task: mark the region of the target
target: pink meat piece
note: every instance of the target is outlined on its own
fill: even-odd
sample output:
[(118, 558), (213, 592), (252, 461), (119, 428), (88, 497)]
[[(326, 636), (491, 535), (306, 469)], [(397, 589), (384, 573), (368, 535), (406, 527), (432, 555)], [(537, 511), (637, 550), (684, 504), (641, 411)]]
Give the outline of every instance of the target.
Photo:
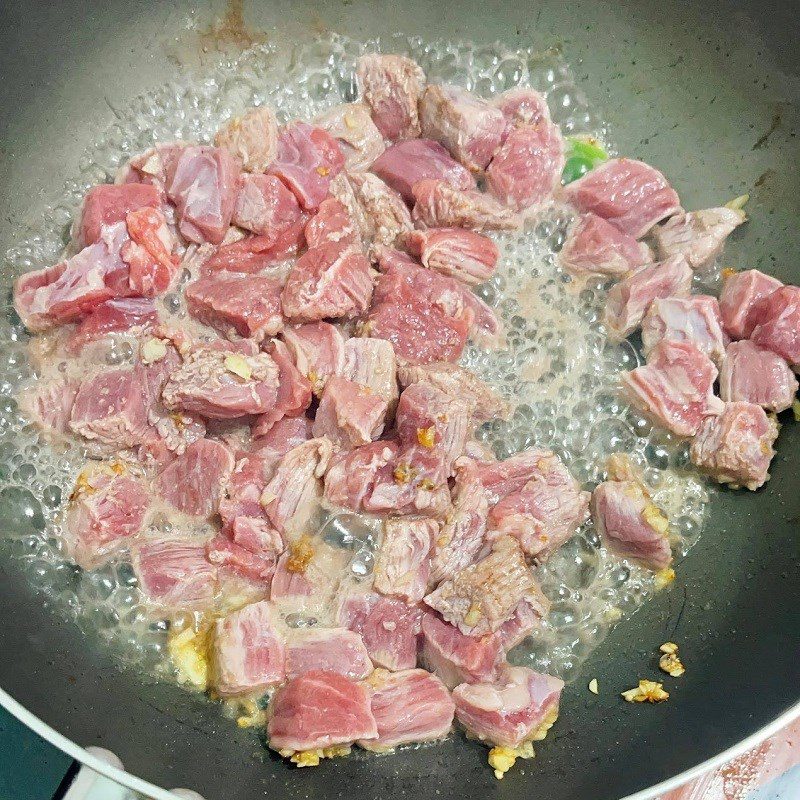
[(633, 237), (621, 231), (611, 223), (593, 213), (587, 213), (577, 217), (568, 232), (566, 240), (559, 255), (560, 264), (567, 271), (576, 276), (597, 274), (616, 277), (624, 275), (652, 261), (650, 249), (646, 244), (639, 242)]
[(615, 340), (622, 340), (639, 327), (651, 303), (657, 298), (676, 297), (687, 297), (691, 290), (692, 273), (690, 267), (680, 255), (663, 262), (659, 262), (640, 268), (613, 286), (607, 296), (604, 314), (604, 323), (608, 330), (609, 337)]
[(485, 169), (500, 146), (506, 133), (507, 124), (502, 111), (486, 101), (459, 87), (451, 85), (428, 84), (420, 100), (419, 111), (422, 135), (441, 144), (461, 163), (473, 172), (480, 172)]
[(520, 87), (506, 91), (494, 98), (493, 102), (496, 107), (500, 109), (509, 124), (514, 126), (523, 125), (534, 125), (538, 123), (550, 121), (550, 113), (545, 97), (535, 90), (525, 87)]
[(286, 676), (289, 680), (314, 670), (323, 670), (337, 673), (353, 680), (363, 679), (372, 672), (373, 666), (360, 635), (345, 628), (312, 628), (305, 630), (296, 630), (289, 635), (286, 645)]
[(377, 591), (385, 595), (397, 596), (411, 603), (419, 602), (425, 594), (430, 568), (429, 555), (432, 544), (439, 531), (439, 522), (429, 518), (389, 518), (384, 520), (382, 542), (376, 558), (374, 577), (374, 586)]
[(685, 298), (668, 297), (655, 299), (651, 304), (643, 320), (641, 334), (644, 353), (648, 354), (660, 341), (691, 342), (718, 364), (722, 361), (729, 340), (723, 329), (718, 300), (714, 297), (706, 295), (692, 295)]
[(624, 374), (622, 378), (623, 388), (631, 403), (655, 422), (680, 436), (693, 436), (698, 432), (704, 417), (716, 415), (722, 412), (723, 403), (713, 395), (713, 386), (717, 376), (717, 370), (712, 361), (693, 344), (686, 342), (662, 342), (651, 351), (647, 364)]
[(341, 454), (333, 459), (325, 478), (324, 498), (332, 505), (353, 510), (374, 510), (371, 503), (372, 493), (379, 484), (393, 481), (393, 472), (399, 447), (396, 442), (384, 441), (377, 441)]
[(281, 751), (303, 751), (350, 743), (360, 739), (376, 739), (377, 725), (371, 711), (369, 693), (364, 686), (334, 672), (314, 670), (289, 681), (277, 690), (270, 703), (270, 717), (267, 728), (271, 748)]
[(217, 513), (224, 488), (228, 483), (235, 464), (233, 455), (225, 445), (218, 441), (202, 439), (187, 446), (184, 452), (165, 467), (156, 479), (156, 488), (161, 497), (183, 513), (193, 516), (208, 518)]
[(638, 239), (644, 236), (658, 222), (682, 211), (679, 198), (662, 173), (641, 161), (625, 158), (611, 159), (563, 188), (563, 197), (580, 212), (592, 212), (605, 219), (622, 231)]
[(440, 181), (459, 190), (474, 190), (476, 185), (474, 179), (468, 170), (454, 159), (442, 145), (431, 139), (410, 139), (390, 146), (372, 165), (371, 170), (392, 189), (400, 194), (407, 204), (413, 205), (415, 198), (413, 190), (416, 183), (423, 180), (433, 180)]
[(538, 598), (525, 598), (520, 602), (512, 615), (497, 631), (504, 652), (507, 652), (523, 641), (536, 629), (541, 625), (542, 619), (549, 613), (550, 603), (542, 593)]
[(495, 314), (494, 310), (483, 300), (465, 287), (462, 291), (463, 300), (472, 317), (469, 330), (469, 335), (472, 340), (481, 344), (486, 349), (493, 349), (499, 346), (502, 329), (502, 325)]
[(113, 466), (101, 466), (96, 468), (87, 468), (81, 473), (68, 505), (64, 528), (64, 540), (68, 557), (85, 570), (95, 569), (103, 564), (128, 543), (128, 539), (141, 531), (150, 506), (150, 493), (142, 481)]
[(361, 101), (336, 106), (316, 117), (314, 124), (326, 130), (336, 141), (345, 160), (344, 166), (347, 170), (356, 171), (368, 169), (374, 160), (384, 152), (385, 148), (383, 136), (371, 116), (369, 106)]
[(154, 186), (158, 192), (163, 207), (168, 201), (166, 189), (179, 159), (187, 144), (180, 141), (170, 143), (159, 144), (148, 150), (131, 158), (127, 164), (120, 168), (115, 178), (115, 185), (134, 184), (144, 184)]
[(636, 480), (606, 481), (597, 486), (592, 495), (592, 517), (599, 533), (609, 548), (618, 555), (639, 561), (652, 570), (660, 570), (668, 567), (672, 560), (671, 550), (666, 528), (667, 520), (653, 504), (649, 496)]
[(216, 621), (215, 628), (213, 659), (216, 691), (223, 696), (261, 693), (273, 686), (282, 683), (285, 677), (284, 666), (285, 648), (276, 626), (277, 615), (270, 601), (263, 600), (246, 606)]
[(403, 242), (411, 254), (418, 258), (424, 266), (449, 277), (455, 278), (469, 285), (476, 285), (491, 279), (499, 257), (498, 247), (493, 241), (475, 232), (459, 228), (433, 228), (422, 231), (412, 231), (404, 237)]
[(282, 234), (293, 227), (301, 218), (302, 213), (294, 194), (276, 177), (271, 175), (243, 173), (240, 178), (232, 219), (232, 223), (264, 238), (267, 247), (274, 245)]
[(756, 270), (745, 270), (725, 277), (719, 300), (722, 319), (726, 332), (734, 339), (745, 339), (750, 337), (757, 322), (757, 312), (761, 302), (784, 285), (777, 279)]
[(330, 182), (344, 166), (344, 158), (336, 141), (325, 129), (297, 121), (285, 126), (279, 133), (276, 159), (269, 169), (269, 173), (278, 177), (295, 195), (302, 209), (314, 211), (328, 195)]
[(249, 274), (260, 272), (273, 266), (296, 256), (305, 243), (304, 230), (308, 217), (305, 213), (293, 225), (278, 235), (277, 241), (271, 242), (271, 237), (249, 236), (229, 244), (222, 245), (203, 265), (204, 272), (226, 271)]
[(469, 308), (465, 306), (463, 289), (456, 281), (420, 267), (397, 263), (385, 270), (376, 284), (372, 305), (367, 318), (367, 331), (370, 336), (390, 340), (397, 356), (412, 363), (429, 363), (433, 361), (455, 361), (460, 357), (465, 346), (470, 325), (474, 317)]
[(230, 225), (236, 200), (241, 164), (226, 149), (207, 146), (188, 146), (181, 153), (174, 167), (174, 171), (167, 187), (168, 196), (176, 206), (180, 233), (187, 240), (199, 243), (208, 242), (215, 244), (221, 243)]
[(416, 138), (420, 135), (418, 104), (425, 82), (425, 74), (416, 62), (403, 56), (372, 53), (359, 58), (356, 65), (356, 78), (362, 101), (369, 106), (374, 123), (384, 138), (391, 141)]
[(185, 294), (189, 313), (200, 321), (216, 329), (223, 335), (232, 339), (240, 335), (260, 341), (279, 332), (283, 325), (280, 300), (281, 284), (273, 278), (225, 272), (214, 272), (191, 283), (186, 287)]
[(239, 516), (259, 517), (262, 513), (260, 502), (262, 492), (282, 456), (267, 448), (252, 452), (239, 454), (219, 505), (219, 510), (223, 523), (230, 524)]
[(491, 552), (479, 561), (459, 571), (451, 578), (442, 582), (436, 589), (424, 598), (426, 605), (440, 613), (446, 621), (456, 626), (463, 634), (476, 637), (496, 632), (513, 614), (524, 597), (537, 598), (541, 593), (526, 563), (523, 551), (516, 539), (504, 535), (493, 543)]
[(121, 246), (120, 255), (129, 266), (128, 285), (131, 293), (146, 297), (155, 297), (165, 292), (173, 282), (179, 269), (179, 258), (173, 254), (175, 240), (162, 211), (150, 208), (143, 208), (129, 213), (126, 218), (126, 226), (130, 239)]
[(494, 633), (480, 637), (466, 635), (431, 612), (425, 612), (421, 625), (423, 638), (422, 655), (422, 662), (451, 689), (465, 681), (470, 683), (493, 680), (496, 674), (498, 663), (502, 656), (502, 648), (499, 636)]
[(487, 190), (503, 204), (521, 212), (548, 200), (559, 185), (565, 163), (564, 144), (558, 126), (548, 121), (543, 121), (533, 125), (524, 125), (512, 129), (502, 145), (494, 156), (486, 171)]
[[(206, 557), (210, 563), (220, 568), (225, 569), (242, 578), (255, 584), (260, 584), (266, 587), (273, 575), (276, 567), (277, 557), (273, 554), (263, 553), (256, 553), (238, 544), (234, 540), (223, 534), (219, 534), (206, 545)], [(253, 518), (238, 517), (234, 523), (239, 526), (257, 523)]]
[(494, 505), (500, 500), (514, 493), (520, 492), (528, 482), (540, 476), (556, 456), (551, 451), (541, 448), (533, 447), (522, 451), (502, 461), (483, 462), (476, 465), (477, 472), (482, 484), (489, 494), (490, 504)]
[(282, 334), (283, 339), (289, 349), (297, 369), (308, 378), (315, 393), (319, 395), (330, 376), (342, 374), (345, 357), (345, 342), (338, 328), (328, 322), (319, 322), (285, 327)]
[(355, 337), (344, 342), (344, 364), (341, 373), (344, 378), (366, 387), (375, 395), (383, 400), (393, 409), (398, 397), (396, 357), (391, 343), (383, 339), (364, 337)]
[(305, 573), (311, 571), (307, 568), (304, 573), (287, 568), (293, 552), (288, 548), (278, 560), (272, 581), (270, 597), (274, 601), (279, 602), (287, 599), (291, 600), (300, 597), (310, 597), (314, 592), (314, 586)]
[(278, 127), (274, 111), (270, 107), (263, 106), (249, 110), (244, 114), (231, 120), (215, 134), (214, 142), (217, 147), (223, 148), (242, 163), (244, 169), (250, 172), (263, 173), (275, 159), (277, 152)]
[(760, 301), (755, 312), (755, 324), (750, 338), (756, 344), (781, 356), (792, 366), (800, 365), (800, 287), (792, 286), (783, 286)]
[(361, 315), (368, 309), (373, 291), (373, 274), (368, 261), (361, 253), (342, 243), (330, 242), (308, 250), (295, 264), (284, 287), (282, 295), (282, 305), (285, 316), (296, 322), (313, 322), (328, 318), (352, 317)]
[(261, 449), (283, 455), (291, 449), (312, 437), (312, 420), (302, 416), (297, 417), (285, 417), (275, 423), (271, 424), (267, 430), (261, 430), (256, 419), (251, 431), (255, 445)]
[(747, 220), (745, 213), (738, 209), (720, 207), (697, 211), (680, 213), (673, 216), (664, 224), (654, 228), (651, 232), (657, 248), (659, 258), (664, 259), (681, 254), (695, 271), (706, 267), (718, 257), (722, 251), (725, 241), (732, 231)]
[(378, 667), (394, 671), (410, 669), (416, 666), (418, 643), (421, 627), (422, 613), (417, 605), (411, 605), (398, 598), (371, 593), (345, 597), (340, 606), (338, 621), (340, 625), (359, 634), (373, 663)]
[(725, 404), (721, 414), (703, 420), (691, 445), (691, 461), (716, 481), (754, 490), (763, 485), (769, 478), (769, 465), (775, 453), (773, 446), (778, 434), (778, 427), (775, 419), (767, 415), (761, 406), (745, 402), (733, 402)]
[(132, 563), (140, 590), (146, 601), (164, 608), (179, 610), (205, 610), (211, 606), (217, 589), (217, 569), (206, 559), (204, 543), (180, 537), (166, 537), (161, 539), (146, 540), (132, 550)]
[(106, 334), (126, 332), (135, 329), (137, 332), (158, 323), (158, 312), (152, 299), (140, 297), (128, 297), (108, 300), (95, 307), (93, 311), (79, 323), (68, 344), (69, 350), (77, 355), (87, 343), (103, 338)]
[(368, 750), (384, 751), (403, 744), (435, 741), (446, 737), (451, 730), (455, 707), (446, 686), (435, 676), (422, 669), (412, 669), (402, 672), (377, 674), (368, 680), (372, 713), (376, 720), (378, 735), (376, 739), (358, 742)]
[(500, 231), (517, 230), (522, 224), (520, 214), (501, 204), (493, 197), (485, 193), (468, 188), (464, 189), (452, 185), (445, 180), (428, 179), (416, 181), (413, 186), (413, 204), (412, 218), (418, 227), (441, 227), (464, 228), (477, 231), (495, 230)]
[(329, 197), (321, 203), (317, 212), (306, 225), (305, 232), (305, 238), (309, 248), (315, 248), (329, 243), (333, 243), (360, 248), (361, 244), (359, 232), (347, 208), (337, 198)]
[(535, 672), (529, 668), (505, 666), (495, 681), (486, 683), (462, 684), (453, 691), (456, 717), (470, 735), (479, 739), (488, 745), (514, 748), (526, 741), (541, 739), (552, 724), (558, 714), (560, 695), (564, 685), (563, 681), (552, 676)]
[(338, 376), (330, 376), (323, 391), (314, 421), (313, 432), (315, 436), (326, 436), (338, 447), (347, 449), (370, 442), (375, 439), (382, 433), (388, 406), (387, 401), (374, 393), (367, 387)]
[(160, 209), (161, 200), (158, 190), (153, 185), (130, 183), (121, 185), (109, 184), (102, 184), (91, 188), (84, 197), (81, 214), (80, 224), (76, 238), (77, 245), (82, 248), (100, 241), (103, 226), (125, 221), (128, 213), (143, 208)]
[(726, 349), (719, 376), (720, 396), (723, 401), (745, 402), (754, 403), (763, 407), (768, 411), (781, 412), (791, 407), (798, 388), (798, 382), (792, 370), (782, 357), (749, 341), (732, 342)]
[[(251, 414), (261, 414), (274, 408), (278, 393), (279, 370), (273, 359), (265, 353), (253, 355), (236, 355), (235, 372), (226, 366), (226, 362), (230, 363), (231, 353), (207, 347), (198, 347), (187, 354), (182, 365), (169, 376), (162, 392), (162, 400), (167, 408), (175, 410), (181, 409), (215, 419), (230, 419)], [(245, 378), (240, 372), (245, 367), (251, 374)]]
[(48, 382), (37, 381), (35, 385), (18, 396), (19, 405), (23, 412), (46, 434), (67, 434), (70, 430), (69, 424), (75, 399), (80, 386), (80, 381), (59, 378)]

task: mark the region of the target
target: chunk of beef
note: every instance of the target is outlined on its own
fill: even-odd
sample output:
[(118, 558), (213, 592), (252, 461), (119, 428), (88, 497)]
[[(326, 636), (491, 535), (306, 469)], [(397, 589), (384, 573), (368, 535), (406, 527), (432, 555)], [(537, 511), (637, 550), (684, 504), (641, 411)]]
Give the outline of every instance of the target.
[(751, 490), (757, 489), (769, 479), (768, 468), (775, 453), (773, 446), (778, 434), (777, 422), (759, 406), (745, 402), (726, 403), (721, 414), (703, 420), (691, 445), (691, 458), (693, 463), (717, 481), (736, 487), (743, 486)]
[(259, 517), (262, 513), (260, 502), (262, 492), (282, 456), (276, 453), (270, 448), (265, 448), (238, 455), (219, 506), (219, 510), (223, 523), (230, 524), (239, 516)]
[(100, 339), (109, 334), (127, 332), (137, 333), (158, 323), (158, 312), (152, 299), (140, 297), (128, 297), (108, 300), (98, 305), (78, 325), (74, 333), (69, 339), (68, 348), (73, 353), (78, 354), (87, 343)]
[(163, 293), (169, 288), (177, 274), (179, 266), (179, 258), (172, 254), (175, 244), (173, 236), (161, 211), (150, 208), (143, 208), (129, 213), (126, 218), (126, 226), (130, 239), (121, 246), (120, 255), (129, 267), (128, 282), (131, 293), (146, 297), (154, 297)]
[(639, 327), (651, 303), (657, 298), (676, 297), (685, 297), (690, 294), (692, 277), (691, 269), (681, 255), (664, 261), (656, 263), (640, 268), (611, 288), (607, 296), (604, 314), (604, 323), (608, 330), (609, 337), (615, 340), (623, 339)]
[(383, 136), (371, 116), (369, 106), (362, 102), (354, 102), (336, 106), (314, 118), (314, 124), (324, 129), (336, 140), (345, 160), (344, 168), (354, 171), (365, 170), (385, 151), (385, 146)]
[(370, 107), (373, 121), (383, 137), (391, 141), (414, 138), (420, 135), (418, 104), (425, 82), (425, 74), (415, 61), (399, 55), (371, 53), (358, 58), (356, 69), (356, 78), (362, 101)]
[(704, 417), (716, 415), (722, 411), (723, 403), (713, 395), (713, 386), (717, 376), (717, 370), (709, 358), (693, 344), (686, 342), (663, 342), (654, 347), (650, 354), (647, 364), (623, 375), (622, 382), (623, 388), (632, 404), (658, 424), (681, 436), (693, 436), (698, 432)]
[(276, 626), (276, 615), (273, 605), (267, 600), (250, 604), (216, 621), (214, 635), (213, 658), (216, 691), (223, 696), (260, 693), (284, 681), (285, 675), (284, 668), (285, 648)]
[(538, 740), (543, 738), (558, 716), (560, 696), (564, 682), (552, 676), (535, 672), (529, 668), (506, 666), (498, 676), (497, 680), (489, 683), (462, 684), (453, 691), (456, 718), (471, 735), (490, 745), (514, 748), (527, 741)]
[(204, 272), (225, 271), (250, 274), (260, 272), (296, 256), (305, 242), (304, 229), (308, 217), (304, 214), (290, 227), (278, 235), (277, 241), (271, 241), (271, 236), (251, 236), (220, 246), (217, 250), (203, 265)]
[(784, 285), (777, 279), (756, 270), (746, 270), (725, 276), (719, 300), (721, 313), (726, 332), (734, 339), (744, 339), (750, 337), (757, 322), (756, 313), (761, 302)]
[(77, 246), (82, 248), (100, 241), (103, 226), (125, 221), (128, 213), (143, 208), (160, 209), (161, 200), (158, 190), (153, 185), (130, 183), (121, 185), (109, 184), (102, 184), (92, 187), (85, 195), (81, 211), (80, 224), (75, 238)]
[(314, 628), (294, 631), (289, 635), (286, 645), (286, 676), (289, 680), (314, 670), (323, 670), (333, 672), (354, 680), (363, 679), (372, 672), (373, 666), (360, 635), (344, 628)]
[(181, 154), (187, 148), (187, 143), (179, 141), (159, 144), (135, 156), (119, 169), (114, 181), (115, 185), (134, 184), (143, 184), (150, 185), (156, 188), (163, 204), (168, 203), (167, 188)]
[(451, 730), (455, 707), (447, 689), (437, 677), (422, 669), (412, 669), (401, 672), (377, 672), (368, 680), (372, 713), (376, 720), (378, 735), (376, 739), (359, 742), (367, 750), (385, 751), (403, 744), (433, 741), (446, 737)]
[(333, 459), (330, 468), (325, 477), (324, 497), (332, 505), (353, 510), (374, 510), (371, 501), (372, 494), (378, 485), (393, 480), (393, 473), (399, 448), (397, 443), (389, 441), (377, 441), (354, 449)]
[(539, 595), (524, 598), (520, 602), (512, 615), (498, 630), (497, 634), (501, 642), (503, 650), (507, 652), (523, 641), (536, 629), (540, 626), (543, 618), (549, 613), (550, 606), (549, 599), (541, 592)]
[(550, 114), (546, 99), (543, 95), (536, 91), (527, 87), (520, 87), (510, 89), (495, 97), (493, 101), (495, 106), (499, 108), (509, 124), (516, 126), (523, 125), (534, 125), (540, 122), (550, 121)]
[(452, 185), (446, 180), (427, 179), (414, 182), (413, 193), (414, 204), (412, 218), (419, 227), (444, 227), (465, 228), (477, 231), (496, 230), (500, 231), (515, 230), (521, 227), (521, 218), (515, 211), (501, 204), (492, 196), (469, 188), (465, 189)]
[(335, 446), (346, 449), (367, 443), (377, 438), (383, 431), (387, 408), (387, 401), (374, 393), (367, 387), (338, 376), (332, 376), (327, 382), (322, 394), (314, 422), (313, 431), (315, 436), (327, 436)]
[(347, 569), (351, 555), (340, 548), (333, 547), (318, 539), (304, 535), (292, 541), (279, 559), (271, 586), (271, 599), (287, 610), (318, 616), (327, 612), (340, 585), (342, 575)]
[(216, 132), (214, 140), (215, 145), (226, 150), (241, 162), (245, 170), (255, 173), (264, 173), (275, 159), (277, 154), (278, 127), (274, 112), (270, 107), (262, 106), (257, 108), (252, 108), (242, 115), (234, 118)]
[(343, 374), (345, 359), (345, 342), (338, 328), (326, 321), (301, 325), (287, 326), (282, 333), (282, 337), (288, 348), (298, 370), (309, 379), (314, 392), (320, 395), (329, 377), (333, 375)]
[(31, 387), (20, 394), (18, 400), (21, 410), (46, 436), (54, 435), (59, 436), (70, 432), (70, 421), (74, 402), (81, 383), (76, 380), (58, 378), (47, 382), (38, 381)]
[[(265, 594), (276, 567), (277, 557), (275, 552), (255, 552), (239, 544), (232, 538), (220, 532), (206, 546), (206, 556), (209, 562), (223, 570), (263, 588)], [(267, 523), (255, 518), (239, 517), (234, 520), (231, 530), (241, 531), (248, 527), (252, 530), (257, 527), (262, 527)]]
[(347, 246), (361, 247), (360, 233), (356, 226), (347, 209), (340, 201), (333, 197), (329, 197), (321, 203), (317, 212), (306, 225), (305, 234), (306, 241), (309, 248), (315, 248), (330, 243), (336, 243)]
[(560, 264), (567, 271), (574, 275), (596, 274), (616, 277), (623, 276), (639, 267), (651, 262), (651, 254), (648, 246), (620, 230), (609, 222), (593, 213), (586, 213), (578, 216), (569, 229), (566, 240), (559, 255)]
[(401, 195), (373, 173), (363, 172), (340, 176), (336, 185), (332, 185), (331, 190), (347, 207), (359, 227), (363, 239), (373, 245), (394, 245), (400, 236), (413, 228), (410, 212)]
[(659, 258), (664, 259), (677, 255), (682, 255), (694, 270), (703, 269), (716, 259), (722, 251), (725, 241), (732, 231), (746, 220), (746, 214), (738, 209), (719, 207), (699, 211), (679, 213), (673, 216), (664, 224), (651, 229), (658, 251)]
[(780, 356), (749, 341), (745, 340), (729, 344), (726, 350), (719, 377), (721, 399), (726, 401), (755, 403), (770, 411), (781, 412), (791, 407), (798, 388), (798, 381), (786, 361)]
[(344, 365), (341, 373), (346, 379), (365, 386), (378, 397), (386, 401), (390, 409), (394, 408), (398, 395), (396, 358), (391, 343), (383, 339), (359, 337), (347, 340), (344, 344)]
[(499, 251), (496, 244), (486, 237), (471, 231), (458, 228), (433, 228), (422, 231), (412, 231), (403, 238), (403, 242), (411, 254), (418, 258), (423, 265), (446, 276), (458, 279), (469, 285), (476, 285), (491, 279), (499, 257)]
[(439, 523), (435, 520), (427, 518), (390, 518), (384, 521), (382, 542), (376, 560), (374, 582), (375, 589), (385, 595), (399, 596), (409, 602), (418, 602), (424, 596), (428, 580), (429, 570), (429, 554), (432, 543), (439, 531)]
[(760, 301), (755, 313), (755, 325), (750, 338), (756, 344), (781, 356), (792, 366), (800, 366), (800, 287), (792, 286), (783, 286)]
[(296, 417), (285, 417), (277, 422), (270, 424), (267, 430), (260, 430), (257, 420), (251, 430), (255, 446), (266, 452), (283, 455), (294, 447), (312, 438), (312, 421), (303, 415)]
[(275, 176), (260, 174), (253, 175), (245, 173), (240, 177), (232, 219), (232, 223), (263, 238), (265, 246), (273, 246), (283, 234), (292, 229), (299, 221), (302, 215), (298, 202), (293, 193)]
[(639, 561), (650, 569), (659, 570), (666, 568), (673, 561), (668, 537), (669, 527), (667, 518), (654, 504), (639, 482), (609, 480), (598, 485), (592, 495), (592, 517), (603, 540), (612, 551), (621, 556)]

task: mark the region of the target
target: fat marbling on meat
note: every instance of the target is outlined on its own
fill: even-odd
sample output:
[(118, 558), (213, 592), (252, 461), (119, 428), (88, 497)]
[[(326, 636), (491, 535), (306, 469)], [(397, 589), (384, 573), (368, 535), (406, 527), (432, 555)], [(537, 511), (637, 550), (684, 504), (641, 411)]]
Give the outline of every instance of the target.
[(231, 155), (240, 160), (245, 170), (254, 173), (264, 173), (275, 159), (277, 155), (278, 126), (274, 111), (267, 106), (250, 109), (242, 115), (232, 119), (216, 132), (214, 140), (215, 145), (228, 151)]

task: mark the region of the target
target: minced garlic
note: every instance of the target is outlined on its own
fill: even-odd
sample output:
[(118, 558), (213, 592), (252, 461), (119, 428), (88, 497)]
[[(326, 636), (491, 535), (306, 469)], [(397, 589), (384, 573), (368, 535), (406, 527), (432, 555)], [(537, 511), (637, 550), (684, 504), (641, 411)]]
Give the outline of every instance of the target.
[(223, 362), (226, 369), (230, 372), (240, 377), (245, 380), (249, 380), (252, 376), (252, 368), (249, 362), (242, 356), (238, 354), (227, 354)]
[(351, 747), (344, 745), (319, 748), (313, 750), (294, 752), (289, 754), (285, 751), (281, 751), (281, 755), (288, 755), (289, 759), (299, 767), (306, 767), (317, 766), (322, 759), (340, 757), (348, 755), (351, 751)]
[(750, 194), (743, 194), (725, 203), (725, 207), (729, 209), (737, 211), (741, 211), (745, 205), (746, 205), (750, 198)]
[(668, 642), (661, 645), (660, 650), (663, 654), (659, 660), (659, 668), (673, 677), (681, 677), (685, 672), (685, 668), (678, 655), (678, 645), (672, 642)]
[(166, 344), (162, 339), (154, 338), (150, 338), (142, 345), (140, 353), (140, 358), (143, 364), (150, 364), (160, 360), (166, 356), (167, 352)]
[(478, 624), (482, 617), (483, 616), (480, 603), (473, 603), (464, 617), (464, 623), (469, 626), (473, 627)]
[(319, 176), (324, 177), (328, 176), (330, 172), (330, 168), (326, 166), (320, 166), (316, 167), (316, 171)]
[(598, 695), (599, 691), (598, 682), (596, 678), (594, 678), (589, 681), (588, 688), (591, 693)]
[(196, 630), (192, 627), (187, 627), (170, 633), (167, 644), (169, 655), (176, 670), (179, 683), (192, 685), (199, 689), (204, 690), (208, 687), (209, 667), (210, 627), (206, 626)]
[(655, 703), (664, 701), (669, 698), (669, 693), (663, 689), (663, 685), (657, 682), (646, 680), (640, 680), (637, 687), (621, 693), (622, 697), (629, 702), (646, 702)]
[(643, 509), (642, 515), (646, 523), (654, 530), (663, 536), (667, 535), (669, 530), (669, 523), (668, 519), (658, 507), (651, 503)]
[(435, 437), (436, 429), (434, 425), (427, 428), (417, 428), (417, 439), (420, 445), (429, 449), (433, 448), (435, 444)]
[(726, 267), (721, 270), (721, 273), (723, 280), (727, 279), (738, 273), (737, 272), (737, 269)]
[(674, 568), (666, 568), (656, 572), (654, 576), (654, 586), (657, 591), (662, 589), (674, 581), (676, 574)]
[(502, 779), (505, 773), (509, 771), (514, 765), (518, 758), (529, 759), (534, 757), (535, 753), (530, 742), (525, 742), (516, 748), (501, 746), (494, 747), (489, 751), (488, 758), (489, 765), (493, 768), (496, 779)]
[(311, 541), (311, 537), (305, 535), (300, 537), (297, 541), (290, 544), (290, 554), (286, 564), (287, 571), (295, 573), (304, 573), (314, 554), (314, 549)]

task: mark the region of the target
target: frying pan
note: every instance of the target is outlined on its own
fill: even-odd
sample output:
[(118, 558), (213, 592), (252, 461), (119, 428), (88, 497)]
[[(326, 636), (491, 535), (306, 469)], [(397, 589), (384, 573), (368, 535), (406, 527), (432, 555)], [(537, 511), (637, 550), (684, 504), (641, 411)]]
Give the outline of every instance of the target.
[[(786, 421), (768, 487), (756, 493), (720, 491), (713, 494), (708, 525), (697, 547), (677, 566), (678, 580), (608, 637), (564, 694), (561, 718), (533, 760), (497, 782), (486, 765), (486, 749), (457, 735), (439, 746), (404, 751), (389, 758), (353, 757), (306, 770), (287, 769), (252, 732), (239, 730), (209, 702), (168, 685), (148, 685), (118, 669), (106, 653), (48, 610), (17, 573), (0, 564), (0, 685), (37, 718), (80, 746), (101, 745), (118, 754), (131, 774), (161, 787), (188, 786), (210, 798), (417, 798), (482, 797), (610, 800), (639, 792), (652, 797), (665, 782), (768, 728), (780, 716), (800, 711), (800, 612), (800, 495), (796, 478), (800, 461), (800, 426)], [(724, 0), (613, 2), (450, 0), (440, 3), (363, 0), (279, 0), (254, 4), (245, 10), (248, 27), (285, 41), (329, 29), (362, 38), (399, 32), (543, 48), (560, 45), (593, 105), (603, 107), (621, 152), (645, 159), (666, 171), (688, 208), (701, 208), (749, 191), (751, 220), (727, 254), (734, 267), (760, 267), (786, 281), (800, 283), (800, 141), (796, 136), (800, 91), (799, 2)], [(110, 108), (168, 79), (176, 69), (164, 44), (180, 35), (190, 15), (199, 26), (226, 12), (224, 5), (181, 2), (136, 3), (128, 0), (4, 3), (0, 15), (0, 178), (3, 204), (0, 243), (4, 251), (26, 220), (35, 219), (71, 174), (95, 126), (112, 123)], [(673, 697), (658, 706), (624, 704), (618, 693), (654, 673), (654, 653), (668, 639), (679, 642), (688, 673), (670, 685)], [(598, 677), (600, 696), (587, 693), (586, 682)]]

